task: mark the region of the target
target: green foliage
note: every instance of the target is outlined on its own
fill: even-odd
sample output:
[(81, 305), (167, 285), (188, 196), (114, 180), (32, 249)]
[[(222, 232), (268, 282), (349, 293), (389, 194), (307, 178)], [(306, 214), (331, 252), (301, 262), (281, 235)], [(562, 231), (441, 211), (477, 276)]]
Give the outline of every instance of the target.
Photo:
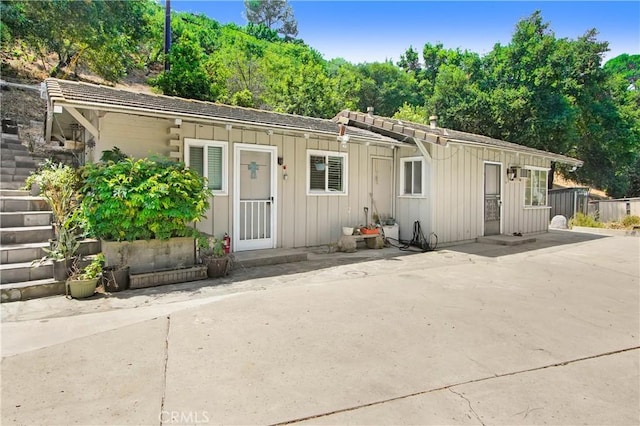
[(627, 215), (621, 220), (621, 224), (626, 228), (630, 228), (636, 226), (640, 226), (640, 216), (636, 215)]
[(169, 56), (170, 70), (162, 73), (155, 79), (151, 80), (151, 84), (158, 86), (164, 94), (208, 101), (214, 101), (218, 98), (218, 93), (215, 87), (210, 84), (209, 79), (205, 65), (205, 55), (203, 49), (196, 40), (196, 36), (189, 32), (185, 32), (177, 43), (172, 46)]
[(172, 237), (192, 235), (194, 230), (187, 225), (191, 222), (200, 221), (209, 206), (209, 199), (212, 195), (206, 187), (206, 180), (195, 172), (168, 159), (126, 159), (117, 163), (102, 163), (86, 166), (83, 174), (84, 178), (82, 208), (90, 230), (97, 238), (116, 241), (146, 239), (167, 239)]
[(105, 261), (105, 257), (103, 253), (98, 253), (90, 262), (89, 264), (82, 268), (78, 266), (77, 262), (73, 265), (70, 273), (69, 280), (91, 280), (99, 277), (102, 273)]
[(399, 108), (392, 118), (400, 120), (409, 121), (414, 123), (427, 124), (429, 115), (427, 110), (425, 107), (408, 105), (410, 104), (406, 103), (401, 107)]
[(103, 151), (101, 156), (100, 161), (105, 162), (112, 162), (116, 163), (128, 159), (128, 155), (121, 151), (119, 147), (115, 146), (110, 150)]
[(586, 215), (582, 212), (578, 212), (574, 217), (569, 220), (569, 229), (575, 226), (586, 227), (602, 228), (605, 226), (600, 222), (592, 215)]
[(627, 81), (629, 85), (634, 85), (636, 89), (638, 88), (636, 83), (640, 77), (640, 55), (634, 55), (623, 54), (611, 59), (604, 64), (604, 70), (612, 75), (619, 75)]
[(68, 165), (61, 163), (55, 163), (50, 160), (46, 160), (44, 164), (37, 170), (29, 175), (25, 181), (25, 189), (30, 190), (34, 184), (38, 191), (38, 194), (46, 200), (52, 210), (55, 226), (59, 229), (71, 224), (69, 221), (72, 217), (78, 206), (78, 190), (80, 186), (80, 182), (77, 170)]
[(200, 232), (196, 236), (196, 245), (198, 249), (198, 254), (201, 259), (209, 257), (213, 257), (217, 258), (226, 256), (224, 249), (224, 240), (216, 238), (213, 236)]
[(9, 20), (5, 21), (8, 29), (3, 31), (3, 42), (8, 39), (9, 34), (14, 39), (22, 39), (35, 51), (45, 57), (50, 51), (58, 55), (58, 63), (51, 72), (52, 75), (64, 75), (75, 71), (78, 64), (84, 64), (107, 80), (116, 81), (124, 76), (127, 70), (133, 65), (132, 56), (136, 51), (144, 26), (144, 10), (147, 0), (121, 0), (113, 1), (99, 0), (87, 1), (56, 0), (20, 1), (12, 2), (5, 7)]

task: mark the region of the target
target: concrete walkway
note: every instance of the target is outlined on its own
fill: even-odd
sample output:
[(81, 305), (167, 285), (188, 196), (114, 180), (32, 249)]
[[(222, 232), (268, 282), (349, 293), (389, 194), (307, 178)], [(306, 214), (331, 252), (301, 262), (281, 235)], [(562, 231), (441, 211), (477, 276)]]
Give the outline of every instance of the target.
[(185, 284), (178, 287), (122, 293), (115, 297), (81, 301), (53, 298), (2, 304), (2, 424), (356, 424), (553, 424), (636, 425), (640, 423), (640, 238), (612, 237), (558, 231), (538, 236), (535, 243), (512, 247), (476, 243), (396, 257), (391, 249), (359, 251), (353, 254), (317, 254), (307, 263), (239, 271), (219, 285)]

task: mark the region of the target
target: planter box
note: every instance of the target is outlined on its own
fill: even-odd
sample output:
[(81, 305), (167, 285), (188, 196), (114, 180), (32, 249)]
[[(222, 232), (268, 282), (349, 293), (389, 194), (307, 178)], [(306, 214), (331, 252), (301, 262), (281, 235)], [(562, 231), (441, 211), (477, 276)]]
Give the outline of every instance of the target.
[(130, 274), (140, 274), (166, 270), (191, 267), (195, 265), (195, 240), (191, 237), (180, 237), (167, 240), (143, 240), (128, 242), (120, 242), (101, 240), (101, 246), (105, 259), (105, 266), (130, 266)]
[(194, 267), (179, 269), (175, 269), (132, 275), (130, 275), (129, 288), (132, 289), (137, 289), (164, 285), (198, 280), (207, 279), (207, 266), (194, 266)]

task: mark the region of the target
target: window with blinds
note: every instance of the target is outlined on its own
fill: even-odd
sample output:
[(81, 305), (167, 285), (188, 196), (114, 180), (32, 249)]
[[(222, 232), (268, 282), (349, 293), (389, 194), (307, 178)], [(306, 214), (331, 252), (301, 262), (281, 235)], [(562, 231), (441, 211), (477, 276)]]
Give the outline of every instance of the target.
[(308, 158), (308, 193), (346, 194), (346, 154), (314, 151), (309, 151)]
[(414, 157), (412, 158), (405, 158), (401, 159), (401, 171), (402, 175), (401, 180), (402, 183), (401, 194), (409, 196), (424, 196), (423, 185), (423, 162), (422, 158)]
[(219, 193), (226, 192), (226, 144), (222, 143), (206, 142), (198, 140), (185, 140), (187, 150), (187, 154), (185, 160), (189, 168), (206, 177), (208, 188)]

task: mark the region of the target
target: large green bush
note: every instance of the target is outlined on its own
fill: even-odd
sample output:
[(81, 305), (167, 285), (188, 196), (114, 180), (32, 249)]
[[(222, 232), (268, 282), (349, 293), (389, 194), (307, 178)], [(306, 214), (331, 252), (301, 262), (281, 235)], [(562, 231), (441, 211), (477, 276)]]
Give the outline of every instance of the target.
[(84, 184), (81, 190), (83, 195), (82, 206), (88, 225), (90, 233), (100, 239), (120, 241), (129, 240), (167, 239), (173, 237), (194, 235), (194, 230), (187, 225), (202, 218), (209, 207), (209, 198), (212, 194), (207, 188), (205, 179), (194, 171), (185, 168), (184, 164), (174, 162), (168, 159), (142, 159), (136, 160), (128, 159), (118, 162), (111, 162), (88, 165), (83, 172)]

